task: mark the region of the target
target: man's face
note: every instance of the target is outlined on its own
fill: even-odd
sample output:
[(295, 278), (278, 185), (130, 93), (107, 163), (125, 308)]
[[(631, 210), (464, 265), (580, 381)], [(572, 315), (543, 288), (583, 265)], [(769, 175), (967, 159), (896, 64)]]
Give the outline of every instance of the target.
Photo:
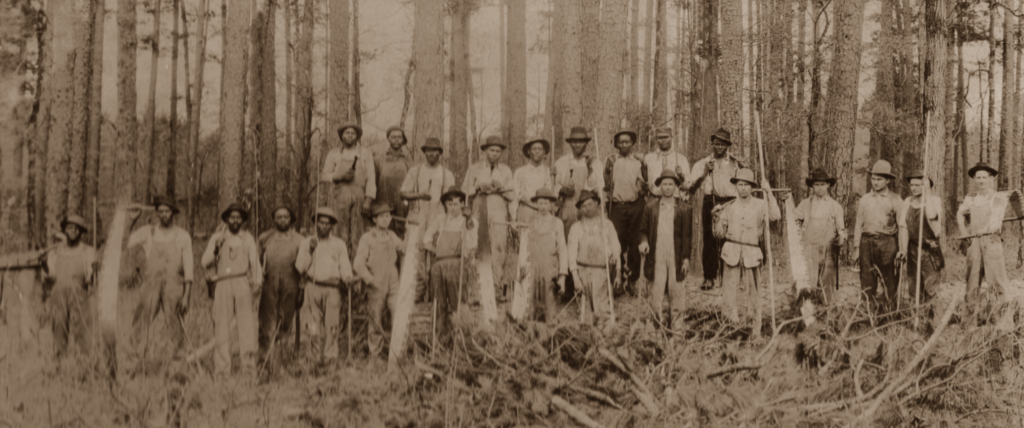
[(729, 146), (728, 144), (718, 139), (712, 139), (712, 147), (714, 156), (718, 158), (725, 156)]
[(813, 183), (812, 188), (814, 195), (819, 197), (823, 197), (827, 195), (829, 184), (825, 182), (818, 181)]
[(389, 227), (392, 221), (392, 214), (389, 212), (378, 214), (378, 215), (374, 217), (374, 224), (381, 229), (385, 229)]
[(399, 150), (403, 144), (404, 136), (402, 131), (395, 130), (388, 134), (388, 141), (391, 149), (395, 150)]
[(983, 170), (980, 170), (975, 173), (974, 180), (978, 190), (986, 190), (990, 187), (992, 180), (991, 174), (987, 171)]
[(444, 203), (447, 213), (461, 213), (463, 202), (461, 198), (457, 197), (452, 197), (447, 200)]
[(920, 196), (923, 191), (923, 180), (920, 178), (913, 178), (909, 180), (909, 185), (911, 192), (912, 196)]
[(77, 244), (81, 237), (81, 231), (80, 227), (74, 224), (68, 223), (64, 228), (64, 233), (67, 239), (67, 242), (72, 245)]
[(489, 146), (484, 150), (487, 160), (492, 164), (497, 163), (503, 152), (503, 149), (497, 146)]
[(745, 181), (736, 181), (736, 188), (739, 198), (745, 198), (750, 196), (752, 192), (752, 188), (751, 184)]
[(871, 175), (871, 181), (872, 189), (877, 192), (883, 191), (887, 186), (890, 180), (886, 177), (878, 175)]
[(227, 218), (227, 223), (229, 230), (232, 234), (238, 233), (240, 229), (243, 222), (243, 218), (240, 212), (236, 211), (232, 211)]
[(534, 143), (529, 149), (530, 159), (534, 161), (539, 163), (544, 159), (545, 153), (544, 146), (540, 143)]
[(620, 155), (626, 156), (633, 145), (632, 139), (628, 134), (623, 134), (618, 136), (615, 144), (620, 154)]
[(329, 234), (333, 227), (333, 221), (329, 218), (325, 216), (318, 216), (316, 225), (317, 233), (318, 237), (322, 239), (326, 238)]
[(591, 198), (592, 199), (588, 199), (581, 204), (580, 209), (584, 216), (588, 218), (594, 218), (598, 213), (598, 208), (599, 204), (596, 200)]
[(156, 212), (158, 218), (162, 226), (167, 227), (171, 225), (173, 218), (173, 212), (171, 208), (165, 205), (161, 205), (157, 207)]
[(574, 156), (578, 157), (582, 156), (586, 148), (588, 142), (586, 141), (573, 140), (569, 142), (571, 148)]
[(657, 139), (657, 143), (660, 150), (667, 151), (671, 149), (672, 139), (670, 135), (658, 135)]
[(283, 232), (288, 230), (291, 224), (291, 216), (288, 210), (283, 208), (281, 208), (274, 212), (274, 222), (276, 227), (279, 231)]
[(658, 187), (661, 191), (661, 194), (665, 197), (673, 197), (676, 193), (678, 187), (675, 181), (667, 178), (662, 180)]
[(550, 212), (552, 204), (551, 201), (545, 198), (538, 198), (534, 204), (535, 204), (539, 213), (546, 214)]
[(358, 133), (352, 128), (346, 128), (342, 133), (342, 141), (346, 146), (350, 146), (356, 143)]
[(435, 149), (428, 149), (423, 151), (428, 164), (432, 165), (436, 165), (441, 155), (441, 150)]

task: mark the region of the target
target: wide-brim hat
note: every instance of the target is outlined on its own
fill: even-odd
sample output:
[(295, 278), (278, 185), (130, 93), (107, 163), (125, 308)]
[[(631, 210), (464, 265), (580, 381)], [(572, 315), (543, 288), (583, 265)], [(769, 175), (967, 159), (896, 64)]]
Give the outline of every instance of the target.
[(342, 125), (337, 128), (337, 132), (339, 139), (342, 139), (342, 135), (345, 130), (350, 128), (355, 130), (357, 134), (357, 140), (362, 138), (363, 131), (359, 125), (352, 122), (342, 124)]
[(530, 202), (535, 202), (539, 199), (547, 199), (553, 201), (557, 201), (557, 197), (554, 192), (549, 189), (545, 188), (541, 188), (536, 191), (534, 196), (530, 198)]
[(578, 209), (586, 200), (592, 199), (597, 200), (600, 204), (600, 198), (598, 194), (593, 191), (589, 190), (583, 190), (580, 194), (580, 196), (575, 205)]
[(836, 178), (830, 176), (821, 168), (815, 168), (804, 181), (808, 187), (813, 187), (813, 184), (817, 182), (825, 182), (830, 186), (834, 186), (836, 182)]
[(889, 162), (884, 160), (877, 160), (873, 166), (870, 174), (884, 176), (890, 179), (895, 179), (895, 175), (891, 173), (891, 166)]
[(233, 203), (228, 206), (221, 214), (221, 219), (226, 222), (229, 216), (232, 211), (238, 211), (242, 217), (243, 221), (244, 222), (249, 220), (249, 215), (248, 211), (243, 208), (241, 204)]
[(586, 128), (581, 126), (572, 127), (569, 135), (565, 139), (566, 142), (582, 141), (587, 142), (591, 141), (591, 138), (588, 133)]
[(84, 232), (88, 231), (88, 226), (86, 220), (82, 217), (76, 214), (69, 214), (61, 220), (60, 225), (61, 231), (69, 224), (73, 224), (79, 227), (83, 233)]
[(467, 195), (458, 188), (459, 187), (452, 185), (446, 192), (441, 195), (440, 201), (443, 203), (450, 199), (454, 196), (458, 196), (460, 198), (465, 201)]
[(737, 171), (736, 176), (730, 178), (730, 183), (735, 184), (740, 181), (743, 181), (748, 183), (755, 188), (760, 186), (755, 180), (753, 171), (746, 168), (744, 168)]
[(287, 211), (289, 215), (291, 224), (294, 224), (297, 219), (293, 210), (287, 206), (283, 205), (281, 205), (274, 208), (271, 212), (272, 218), (279, 210), (283, 209)]
[(501, 138), (495, 135), (493, 135), (486, 138), (484, 143), (480, 146), (480, 150), (485, 150), (492, 146), (496, 146), (502, 148), (503, 150), (508, 147), (502, 142)]
[(173, 214), (178, 214), (180, 211), (173, 199), (163, 196), (157, 196), (153, 198), (152, 205), (155, 209), (162, 205), (170, 208)]
[(909, 174), (904, 177), (908, 183), (913, 179), (920, 179), (924, 180), (926, 177), (929, 183), (929, 187), (934, 187), (934, 182), (930, 178), (925, 176), (923, 170), (915, 170)]
[(978, 162), (975, 166), (971, 167), (968, 171), (969, 178), (974, 178), (977, 171), (982, 170), (989, 171), (990, 175), (995, 176), (999, 174), (998, 170), (991, 166), (987, 163), (983, 162)]
[(545, 139), (534, 139), (526, 143), (522, 148), (523, 154), (529, 159), (529, 150), (534, 144), (539, 143), (544, 147), (545, 155), (550, 154), (550, 142)]
[(326, 207), (319, 207), (316, 211), (312, 219), (314, 223), (318, 221), (318, 218), (322, 216), (328, 218), (334, 224), (338, 223), (338, 219), (333, 209)]
[(390, 213), (394, 211), (393, 207), (390, 203), (386, 202), (374, 202), (371, 207), (371, 217), (375, 217), (380, 214), (385, 213)]
[(637, 133), (631, 130), (620, 130), (614, 134), (612, 142), (617, 145), (619, 136), (624, 134), (630, 136), (631, 144), (635, 144), (637, 139)]
[(718, 139), (731, 146), (732, 144), (731, 137), (731, 133), (723, 128), (720, 128), (716, 131), (710, 137), (711, 140)]
[(427, 138), (425, 144), (419, 148), (424, 154), (426, 150), (431, 149), (439, 150), (443, 155), (444, 149), (439, 139), (431, 137), (432, 138)]
[(671, 137), (673, 133), (672, 132), (672, 128), (668, 127), (661, 127), (656, 130), (655, 134), (656, 138), (659, 138), (663, 136), (667, 137)]
[(388, 138), (393, 131), (397, 131), (401, 132), (403, 140), (403, 145), (406, 145), (408, 142), (404, 129), (398, 126), (391, 126), (386, 130), (385, 137)]
[(666, 179), (670, 179), (674, 181), (677, 186), (681, 184), (681, 180), (673, 170), (669, 169), (664, 169), (661, 173), (659, 177), (655, 181), (655, 186), (660, 186), (662, 180)]

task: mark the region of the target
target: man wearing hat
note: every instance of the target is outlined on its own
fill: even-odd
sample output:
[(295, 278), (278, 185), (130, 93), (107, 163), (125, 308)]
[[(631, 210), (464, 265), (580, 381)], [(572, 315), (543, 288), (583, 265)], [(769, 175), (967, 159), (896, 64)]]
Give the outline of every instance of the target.
[(445, 343), (451, 338), (453, 314), (457, 312), (466, 294), (464, 290), (468, 288), (471, 260), (477, 250), (478, 232), (474, 221), (462, 212), (466, 196), (457, 186), (452, 186), (440, 196), (445, 214), (431, 223), (422, 239), (423, 248), (435, 257), (430, 269), (429, 281), (432, 293), (437, 302), (439, 322), (438, 335)]
[[(754, 313), (752, 338), (756, 340), (761, 337), (762, 311), (760, 300), (760, 269), (763, 259), (763, 254), (759, 245), (759, 241), (768, 227), (768, 221), (774, 222), (782, 217), (776, 200), (772, 192), (765, 192), (768, 200), (751, 197), (752, 190), (757, 184), (750, 169), (743, 168), (737, 171), (736, 177), (730, 179), (737, 192), (737, 199), (730, 203), (716, 207), (713, 211), (715, 236), (723, 241), (721, 259), (724, 264), (722, 284), (723, 294), (728, 317), (735, 323), (740, 323), (739, 308), (741, 304), (737, 297), (737, 290), (746, 289), (744, 298), (752, 308)], [(761, 184), (761, 188), (770, 189), (769, 183), (764, 179)]]
[[(490, 222), (508, 222), (508, 203), (514, 199), (512, 170), (506, 165), (498, 163), (506, 147), (498, 136), (489, 136), (481, 147), (485, 159), (469, 166), (461, 189), (468, 197), (476, 218), (487, 219), (488, 223), (480, 225), (488, 231), (490, 239), (491, 260), (494, 284), (505, 288), (506, 284), (503, 275), (507, 256), (508, 240), (508, 228), (498, 226), (490, 228)], [(487, 209), (486, 218), (482, 212)]]
[[(930, 190), (933, 184), (930, 179), (925, 177), (923, 171), (917, 170), (906, 176), (912, 195), (904, 200), (897, 219), (899, 239), (899, 252), (896, 257), (898, 262), (907, 262), (907, 274), (910, 280), (910, 296), (917, 296), (918, 288), (922, 293), (918, 301), (923, 304), (928, 303), (936, 294), (944, 262), (940, 242), (942, 227), (942, 212), (941, 199), (929, 191), (927, 195), (923, 195), (926, 181)], [(920, 270), (920, 284), (918, 280), (918, 270)], [(925, 221), (922, 223), (922, 208)], [(941, 314), (943, 310), (935, 313)], [(919, 246), (922, 251), (918, 252)]]
[(639, 233), (640, 237), (639, 252), (647, 255), (653, 250), (654, 258), (645, 264), (644, 274), (650, 284), (651, 305), (654, 309), (656, 321), (660, 322), (664, 319), (662, 315), (664, 296), (668, 293), (672, 331), (684, 329), (685, 295), (684, 280), (689, 270), (692, 234), (692, 209), (676, 196), (678, 187), (683, 184), (683, 180), (671, 169), (665, 168), (654, 182), (658, 188), (660, 197), (647, 203), (640, 218)]
[(542, 162), (550, 153), (550, 143), (544, 139), (535, 139), (528, 142), (523, 146), (522, 151), (529, 162), (515, 171), (513, 178), (514, 199), (512, 203), (512, 212), (516, 217), (512, 220), (522, 223), (528, 223), (538, 214), (538, 207), (532, 202), (532, 198), (538, 190), (545, 188), (550, 189), (553, 183), (551, 169)]
[(354, 271), (367, 286), (369, 321), (370, 327), (367, 338), (370, 358), (376, 358), (382, 350), (385, 332), (381, 321), (385, 303), (392, 313), (396, 310), (400, 280), (397, 264), (400, 254), (404, 252), (402, 241), (389, 227), (392, 222), (393, 207), (388, 202), (375, 202), (371, 208), (372, 217), (374, 226), (361, 237), (354, 261)]
[(525, 232), (529, 234), (528, 243), (533, 282), (534, 319), (542, 319), (552, 326), (559, 311), (559, 297), (565, 288), (565, 281), (568, 271), (568, 256), (563, 222), (552, 214), (557, 198), (554, 192), (545, 187), (537, 190), (530, 199), (531, 204), (536, 207), (537, 213), (530, 219)]
[[(165, 197), (155, 197), (153, 203), (158, 221), (156, 225), (144, 225), (130, 234), (126, 249), (140, 244), (146, 256), (144, 281), (136, 292), (138, 297), (132, 320), (132, 337), (138, 357), (169, 355), (177, 355), (184, 351), (184, 337), (183, 319), (190, 306), (190, 299), (194, 276), (194, 256), (191, 238), (187, 231), (173, 223), (174, 216), (180, 212), (174, 201)], [(151, 341), (149, 335), (152, 321), (162, 312), (164, 329), (170, 336), (170, 349), (159, 349), (149, 346), (160, 342)], [(141, 213), (141, 209), (135, 208), (127, 211), (132, 223), (129, 229), (133, 228)]]
[(690, 165), (686, 156), (673, 150), (672, 128), (668, 127), (657, 128), (656, 134), (657, 149), (644, 157), (644, 163), (647, 169), (648, 177), (653, 180), (649, 185), (649, 190), (652, 196), (660, 197), (660, 187), (654, 181), (661, 176), (663, 170), (672, 170), (682, 182), (677, 187), (677, 193), (676, 197), (686, 201), (690, 195), (685, 191), (689, 189), (690, 179)]
[(51, 317), (55, 355), (59, 358), (67, 354), (69, 336), (73, 335), (80, 350), (87, 353), (90, 349), (89, 335), (93, 317), (88, 289), (92, 283), (96, 258), (95, 249), (81, 241), (82, 235), (88, 231), (87, 222), (80, 216), (71, 213), (59, 223), (66, 240), (47, 253), (45, 262), (44, 285), (51, 290), (46, 301), (47, 310)]
[(372, 201), (377, 197), (376, 173), (372, 154), (369, 149), (357, 145), (362, 135), (362, 129), (356, 124), (349, 123), (338, 127), (338, 134), (341, 144), (327, 153), (321, 178), (322, 183), (331, 184), (333, 202), (332, 206), (338, 214), (337, 236), (347, 244), (350, 254), (354, 254), (355, 248), (364, 231), (363, 215), (368, 215)]
[(804, 255), (807, 260), (808, 273), (816, 286), (822, 288), (827, 304), (835, 303), (834, 294), (838, 287), (838, 252), (845, 244), (847, 236), (844, 218), (844, 210), (828, 193), (830, 187), (835, 185), (836, 179), (829, 176), (822, 168), (815, 168), (805, 180), (806, 185), (811, 189), (811, 195), (803, 200), (795, 209), (794, 217), (798, 225), (802, 225), (802, 232)]
[[(420, 147), (427, 162), (412, 167), (406, 175), (401, 188), (401, 197), (409, 203), (408, 220), (419, 223), (421, 232), (429, 228), (430, 223), (441, 217), (444, 213), (441, 197), (445, 190), (456, 185), (454, 175), (451, 171), (440, 164), (440, 159), (443, 154), (443, 147), (437, 138), (427, 138), (426, 143)], [(420, 257), (416, 277), (416, 295), (418, 300), (424, 297), (427, 293), (427, 284), (429, 272), (424, 258)], [(410, 239), (421, 239), (421, 235)]]
[(568, 255), (568, 268), (574, 279), (574, 285), (581, 294), (581, 301), (583, 322), (592, 323), (591, 315), (587, 310), (592, 309), (597, 327), (604, 330), (610, 326), (609, 322), (613, 316), (611, 297), (609, 293), (609, 276), (614, 277), (608, 270), (613, 269), (618, 271), (621, 249), (614, 226), (600, 211), (600, 198), (596, 192), (583, 189), (575, 206), (581, 214), (580, 220), (572, 224), (567, 241)]
[(340, 316), (342, 309), (342, 287), (359, 285), (353, 274), (345, 242), (330, 234), (338, 219), (333, 210), (327, 207), (317, 208), (314, 218), (316, 229), (315, 236), (305, 238), (300, 244), (295, 266), (298, 271), (303, 277), (302, 285), (308, 305), (310, 316), (310, 333), (314, 338), (312, 342), (318, 348), (319, 357), (329, 362), (334, 360), (339, 356), (338, 339), (341, 322)]
[(296, 219), (291, 209), (286, 206), (280, 206), (273, 211), (274, 227), (259, 236), (260, 258), (265, 268), (265, 278), (259, 305), (259, 349), (261, 354), (266, 352), (271, 342), (277, 338), (284, 337), (290, 330), (295, 311), (301, 308), (303, 298), (299, 288), (300, 275), (295, 266), (299, 245), (304, 237), (293, 228)]
[(558, 159), (555, 163), (555, 181), (554, 190), (559, 196), (561, 203), (558, 209), (558, 215), (563, 221), (565, 230), (571, 230), (571, 226), (578, 219), (578, 212), (576, 207), (580, 194), (583, 190), (598, 191), (604, 188), (604, 178), (597, 159), (586, 153), (586, 146), (592, 140), (583, 126), (574, 126), (565, 141), (571, 147), (571, 152)]
[[(966, 323), (972, 327), (979, 321), (987, 321), (989, 316), (996, 315), (985, 310), (994, 311), (1005, 302), (1004, 290), (1008, 283), (1002, 243), (1001, 228), (1007, 203), (1008, 193), (996, 191), (996, 177), (1000, 172), (983, 161), (969, 169), (968, 173), (975, 183), (975, 193), (965, 197), (957, 212), (957, 220), (961, 236), (969, 237), (967, 284), (965, 299), (967, 310)], [(983, 292), (980, 286), (983, 276), (989, 285), (987, 292)], [(1003, 315), (1012, 317), (1013, 312), (1007, 310)]]
[(689, 190), (691, 194), (700, 189), (704, 193), (701, 217), (703, 243), (702, 262), (704, 281), (700, 289), (705, 290), (713, 288), (715, 279), (719, 274), (721, 268), (719, 260), (723, 243), (715, 238), (712, 229), (712, 210), (717, 206), (728, 202), (737, 197), (737, 190), (731, 179), (736, 176), (738, 170), (747, 167), (745, 163), (729, 153), (729, 149), (732, 145), (730, 132), (721, 128), (711, 135), (712, 155), (697, 161), (693, 166), (690, 179), (694, 180)]
[(212, 309), (216, 344), (214, 355), (215, 374), (226, 375), (231, 371), (230, 338), (230, 326), (233, 318), (237, 321), (237, 332), (244, 375), (255, 378), (255, 355), (257, 348), (256, 316), (253, 307), (253, 299), (259, 294), (264, 279), (257, 246), (251, 234), (241, 229), (243, 223), (248, 222), (249, 214), (240, 204), (232, 204), (222, 212), (221, 217), (227, 227), (227, 231), (218, 231), (213, 234), (201, 259), (202, 265), (207, 268), (216, 264), (216, 276), (206, 280), (215, 284)]
[[(400, 217), (405, 217), (407, 213), (407, 208), (401, 196), (401, 188), (408, 172), (414, 166), (414, 160), (412, 154), (407, 148), (407, 140), (403, 129), (395, 125), (387, 129), (386, 135), (388, 143), (386, 150), (374, 150), (374, 163), (377, 174), (377, 193), (375, 201), (388, 203), (394, 208), (393, 214)], [(390, 227), (400, 236), (404, 236), (405, 222), (393, 222)]]
[(636, 220), (644, 211), (647, 176), (647, 170), (640, 156), (631, 152), (636, 140), (636, 133), (630, 130), (621, 130), (612, 137), (617, 151), (605, 160), (604, 176), (605, 188), (609, 202), (609, 217), (616, 229), (618, 239), (624, 250), (622, 255), (625, 279), (634, 284), (639, 278), (640, 254), (638, 250), (639, 238), (638, 228), (639, 224)]
[(898, 250), (897, 234), (898, 230), (896, 219), (903, 202), (899, 196), (888, 189), (889, 182), (895, 178), (887, 161), (877, 160), (871, 171), (871, 191), (863, 196), (859, 201), (854, 230), (852, 254), (855, 264), (859, 259), (861, 289), (868, 299), (869, 308), (874, 311), (879, 303), (876, 298), (879, 278), (885, 286), (885, 310), (895, 310), (896, 306), (898, 279), (895, 267), (895, 260)]

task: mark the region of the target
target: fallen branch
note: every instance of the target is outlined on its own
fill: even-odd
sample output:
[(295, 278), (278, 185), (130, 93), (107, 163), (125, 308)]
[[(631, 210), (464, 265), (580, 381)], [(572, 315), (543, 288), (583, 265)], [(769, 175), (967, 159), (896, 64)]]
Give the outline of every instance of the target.
[(535, 377), (541, 381), (548, 387), (552, 389), (565, 389), (582, 394), (593, 399), (604, 402), (620, 410), (624, 410), (625, 409), (607, 395), (603, 393), (586, 388), (571, 385), (564, 381), (547, 376), (538, 374), (534, 374)]
[(758, 370), (763, 366), (760, 364), (745, 364), (743, 365), (736, 365), (730, 366), (720, 370), (710, 373), (705, 376), (706, 379), (710, 379), (727, 374), (740, 371), (749, 370)]
[[(211, 338), (210, 340), (194, 351), (186, 357), (186, 363), (192, 363), (203, 357), (207, 354), (212, 350), (213, 350), (216, 344), (216, 338)], [(234, 331), (237, 324), (236, 320), (232, 319), (229, 329), (229, 331)]]
[(650, 391), (635, 374), (628, 370), (623, 362), (614, 354), (604, 348), (599, 348), (598, 352), (621, 371), (628, 376), (634, 385), (633, 391), (644, 406), (652, 416), (659, 416), (660, 410)]
[(579, 423), (589, 428), (603, 428), (603, 426), (592, 419), (586, 414), (579, 410), (557, 395), (553, 395), (551, 399), (551, 404), (567, 414)]

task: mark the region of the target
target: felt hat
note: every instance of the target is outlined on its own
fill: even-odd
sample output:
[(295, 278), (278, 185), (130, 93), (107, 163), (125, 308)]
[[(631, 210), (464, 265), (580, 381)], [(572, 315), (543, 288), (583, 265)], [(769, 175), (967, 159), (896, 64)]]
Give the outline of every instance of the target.
[(424, 145), (420, 147), (421, 151), (426, 152), (426, 150), (431, 149), (439, 150), (443, 155), (444, 149), (442, 145), (441, 146), (440, 140), (436, 138), (431, 137), (426, 139), (426, 141)]
[[(909, 174), (904, 177), (908, 183), (913, 179), (922, 179), (922, 180), (926, 178), (922, 170), (915, 170)], [(934, 183), (930, 178), (927, 179), (929, 183), (929, 187), (934, 187)]]
[(380, 214), (385, 213), (390, 213), (394, 211), (394, 209), (390, 203), (386, 202), (374, 202), (371, 207), (371, 217), (375, 217)]
[(541, 138), (537, 139), (531, 140), (524, 145), (522, 149), (524, 155), (529, 159), (529, 151), (534, 144), (538, 143), (542, 145), (544, 149), (545, 155), (550, 154), (550, 143), (545, 139)]
[(498, 146), (504, 150), (507, 146), (502, 142), (501, 138), (495, 135), (492, 135), (487, 137), (484, 143), (480, 147), (481, 150), (485, 150), (492, 146)]
[(808, 187), (813, 187), (814, 183), (819, 182), (825, 182), (830, 186), (834, 186), (836, 182), (836, 178), (832, 177), (829, 177), (827, 173), (821, 168), (815, 168), (804, 181)]
[(564, 139), (566, 142), (581, 141), (587, 142), (591, 141), (591, 137), (589, 136), (586, 128), (581, 126), (575, 126), (571, 128), (570, 135)]
[(655, 181), (655, 186), (660, 186), (662, 180), (666, 179), (670, 179), (674, 181), (678, 187), (681, 183), (681, 181), (677, 175), (673, 170), (669, 169), (664, 169), (661, 173), (659, 177)]
[(155, 208), (159, 208), (160, 205), (166, 206), (171, 210), (173, 214), (178, 214), (180, 211), (173, 200), (173, 199), (163, 196), (157, 196), (153, 198), (152, 205)]
[(637, 135), (634, 131), (630, 130), (620, 130), (614, 134), (612, 142), (613, 144), (617, 144), (620, 135), (629, 135), (631, 140), (632, 144), (635, 144), (637, 139)]
[(557, 196), (550, 190), (546, 188), (541, 188), (536, 191), (534, 196), (530, 198), (530, 202), (535, 202), (539, 199), (547, 199), (551, 201), (557, 201)]
[(88, 231), (87, 221), (82, 217), (76, 214), (69, 214), (61, 220), (60, 225), (62, 231), (68, 224), (73, 224), (79, 227), (83, 233), (84, 232)]
[(890, 163), (884, 160), (877, 160), (873, 166), (870, 174), (884, 176), (891, 180), (896, 178), (891, 172), (891, 167)]
[(362, 138), (363, 132), (361, 128), (356, 123), (351, 122), (343, 124), (337, 128), (337, 133), (340, 140), (342, 135), (345, 130), (350, 128), (355, 130), (357, 135), (357, 140)]
[(401, 144), (405, 145), (409, 142), (404, 131), (405, 130), (398, 126), (390, 126), (386, 131), (385, 136), (386, 138), (390, 136), (390, 135), (393, 131), (397, 131), (401, 132), (403, 141), (403, 143)]
[(976, 172), (980, 170), (984, 170), (989, 172), (991, 176), (997, 176), (999, 173), (995, 168), (984, 162), (978, 162), (977, 164), (969, 169), (968, 174), (970, 178), (974, 178)]
[(283, 209), (287, 211), (289, 215), (291, 224), (294, 224), (297, 219), (292, 209), (287, 206), (283, 205), (281, 205), (276, 207), (272, 212), (271, 210), (272, 216), (276, 214), (279, 210)]
[(720, 127), (717, 131), (710, 136), (711, 140), (717, 139), (731, 146), (732, 145), (731, 136), (730, 132)]
[(317, 222), (319, 217), (323, 216), (328, 218), (334, 224), (338, 223), (338, 219), (333, 209), (326, 207), (321, 207), (316, 210), (315, 216), (314, 214), (313, 219), (313, 223)]
[(467, 195), (458, 188), (459, 187), (452, 185), (446, 192), (441, 195), (440, 201), (443, 203), (455, 196), (457, 196), (465, 201)]
[(600, 203), (600, 198), (597, 193), (590, 190), (583, 190), (580, 194), (580, 196), (575, 205), (578, 209), (586, 200), (593, 199)]
[(731, 183), (735, 184), (739, 181), (743, 181), (748, 183), (755, 188), (759, 187), (758, 183), (755, 180), (753, 171), (747, 168), (743, 168), (738, 170), (735, 177), (731, 178), (730, 181)]
[(226, 222), (229, 216), (232, 211), (238, 211), (242, 217), (244, 223), (249, 220), (249, 213), (243, 208), (241, 204), (237, 203), (233, 203), (228, 206), (221, 214), (221, 219)]
[(657, 138), (666, 137), (671, 137), (673, 133), (672, 128), (668, 127), (662, 127), (657, 129), (655, 134)]

